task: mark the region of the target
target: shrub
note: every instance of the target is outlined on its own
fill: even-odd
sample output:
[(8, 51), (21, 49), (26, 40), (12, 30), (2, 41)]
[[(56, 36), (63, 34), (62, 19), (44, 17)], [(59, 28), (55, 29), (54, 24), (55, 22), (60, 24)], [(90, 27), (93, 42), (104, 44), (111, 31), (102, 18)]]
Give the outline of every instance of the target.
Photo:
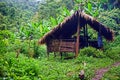
[(39, 58), (37, 57), (42, 58), (46, 56), (46, 51), (45, 46), (42, 46), (38, 45), (38, 44), (36, 40), (31, 40), (30, 45), (29, 42), (30, 41), (26, 40), (22, 41), (18, 39), (14, 39), (16, 40), (8, 45), (10, 46), (7, 47), (7, 52), (18, 52), (24, 54), (29, 57)]
[(46, 46), (45, 45), (43, 46), (38, 45), (37, 41), (34, 41), (33, 44), (34, 56), (36, 58), (44, 58), (45, 57), (47, 53), (46, 50)]
[(85, 48), (80, 50), (80, 55), (92, 56), (95, 57), (100, 58), (101, 57), (105, 57), (103, 53), (103, 51), (101, 51), (92, 47), (87, 47)]
[(7, 44), (6, 39), (8, 39), (9, 38), (11, 33), (7, 30), (0, 30), (0, 54), (3, 53), (7, 52), (7, 48), (6, 47), (7, 45), (6, 42)]
[(114, 60), (120, 60), (120, 47), (113, 47), (111, 48), (107, 50), (106, 49), (105, 55)]
[(112, 47), (119, 47), (120, 45), (120, 36), (115, 36), (115, 37), (114, 41), (110, 43), (106, 42), (105, 43), (105, 47), (103, 48), (108, 49), (110, 50)]
[(120, 18), (119, 13), (120, 15), (120, 10), (118, 9), (114, 9), (110, 11), (105, 11), (100, 13), (99, 20), (101, 22), (107, 26), (111, 28), (115, 31), (116, 35), (119, 35), (120, 31), (118, 30), (120, 30), (119, 26), (120, 22)]
[(19, 58), (15, 58), (16, 53), (6, 53), (0, 60), (0, 66), (1, 64), (0, 69), (0, 76), (1, 74), (0, 78), (2, 79), (4, 78), (10, 80), (8, 79), (13, 79), (17, 80), (20, 79), (24, 80), (28, 80), (36, 78), (36, 80), (40, 79), (39, 74), (39, 70), (40, 66), (38, 65), (38, 61), (33, 59), (34, 58), (30, 58), (30, 59), (26, 57), (23, 56), (25, 55), (21, 55), (21, 53)]

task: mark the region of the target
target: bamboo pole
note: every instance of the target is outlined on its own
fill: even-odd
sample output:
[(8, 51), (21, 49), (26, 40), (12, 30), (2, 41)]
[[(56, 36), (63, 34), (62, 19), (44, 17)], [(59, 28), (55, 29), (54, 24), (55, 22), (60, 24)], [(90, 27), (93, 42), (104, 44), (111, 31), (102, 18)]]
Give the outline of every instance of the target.
[[(75, 57), (77, 57), (79, 52), (79, 44), (81, 44), (79, 43), (79, 38), (80, 36), (79, 36), (79, 33), (80, 33), (80, 26), (79, 26), (79, 22), (78, 22), (78, 27), (77, 27), (76, 54), (75, 54)], [(79, 21), (79, 20), (78, 20)]]

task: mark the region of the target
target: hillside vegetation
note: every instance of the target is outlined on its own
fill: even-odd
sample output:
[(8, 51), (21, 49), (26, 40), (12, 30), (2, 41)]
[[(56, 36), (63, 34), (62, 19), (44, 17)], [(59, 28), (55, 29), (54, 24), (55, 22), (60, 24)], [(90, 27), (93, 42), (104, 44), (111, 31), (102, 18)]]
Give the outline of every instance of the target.
[[(120, 61), (120, 1), (118, 0), (0, 0), (0, 80), (80, 80), (78, 76), (81, 70), (84, 70), (85, 74), (85, 80), (90, 80), (95, 76), (95, 72), (96, 70), (104, 67), (108, 67), (112, 64)], [(79, 9), (79, 7), (84, 9), (84, 12), (92, 16), (98, 20), (100, 22), (106, 26), (114, 30), (114, 41), (110, 42), (105, 40), (106, 39), (103, 40), (104, 44), (104, 50), (99, 50), (95, 48), (91, 47), (86, 47), (82, 49), (80, 49), (78, 57), (73, 59), (64, 59), (64, 58), (73, 56), (75, 54), (71, 53), (63, 54), (63, 58), (61, 60), (59, 53), (58, 53), (56, 58), (54, 58), (54, 54), (50, 52), (50, 56), (48, 60), (47, 54), (46, 47), (45, 45), (40, 45), (38, 44), (38, 40), (57, 25), (63, 21), (66, 17), (72, 15), (75, 11)], [(102, 79), (103, 80), (119, 80), (120, 78), (120, 66), (119, 66), (111, 68), (107, 73), (105, 73)], [(93, 29), (89, 28), (89, 34), (91, 37), (91, 39), (95, 39), (97, 37), (96, 33)]]

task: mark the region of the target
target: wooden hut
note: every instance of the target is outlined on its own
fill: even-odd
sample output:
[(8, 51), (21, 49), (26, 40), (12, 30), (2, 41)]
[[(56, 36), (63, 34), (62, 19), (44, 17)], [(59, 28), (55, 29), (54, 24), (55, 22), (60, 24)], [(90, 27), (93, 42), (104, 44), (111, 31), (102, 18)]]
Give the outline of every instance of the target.
[[(47, 48), (47, 52), (49, 57), (49, 52), (75, 52), (75, 55), (77, 58), (80, 47), (83, 47), (79, 44), (85, 44), (87, 43), (83, 43), (84, 39), (88, 44), (89, 42), (87, 38), (85, 38), (85, 37), (87, 34), (87, 29), (86, 24), (88, 24), (92, 28), (98, 32), (100, 32), (101, 35), (105, 37), (104, 38), (108, 40), (108, 41), (112, 41), (113, 39), (113, 30), (112, 30), (109, 28), (105, 26), (99, 22), (94, 18), (92, 16), (88, 15), (85, 13), (79, 10), (77, 11), (72, 15), (68, 17), (62, 22), (55, 27), (50, 31), (43, 36), (39, 41), (39, 44), (46, 44)], [(82, 36), (80, 36), (80, 32), (83, 27), (84, 31), (84, 36), (83, 42), (81, 39)], [(77, 34), (76, 38), (72, 38), (72, 36), (75, 34)], [(94, 42), (90, 42), (90, 44), (94, 44)]]

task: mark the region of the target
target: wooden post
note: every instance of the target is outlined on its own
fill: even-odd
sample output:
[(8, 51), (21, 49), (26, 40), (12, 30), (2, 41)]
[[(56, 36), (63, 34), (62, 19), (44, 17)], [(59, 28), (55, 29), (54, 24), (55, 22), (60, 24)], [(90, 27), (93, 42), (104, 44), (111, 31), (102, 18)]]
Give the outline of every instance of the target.
[(86, 45), (88, 48), (89, 43), (88, 45), (88, 28), (86, 23), (85, 27), (86, 25)]
[(79, 39), (80, 35), (79, 37), (80, 30), (79, 21), (78, 24), (77, 31), (77, 35), (76, 46), (76, 50), (75, 57), (77, 57), (79, 52)]
[(87, 24), (83, 27), (84, 33), (84, 37), (85, 47), (88, 47), (88, 35), (87, 31), (88, 33), (87, 28)]

